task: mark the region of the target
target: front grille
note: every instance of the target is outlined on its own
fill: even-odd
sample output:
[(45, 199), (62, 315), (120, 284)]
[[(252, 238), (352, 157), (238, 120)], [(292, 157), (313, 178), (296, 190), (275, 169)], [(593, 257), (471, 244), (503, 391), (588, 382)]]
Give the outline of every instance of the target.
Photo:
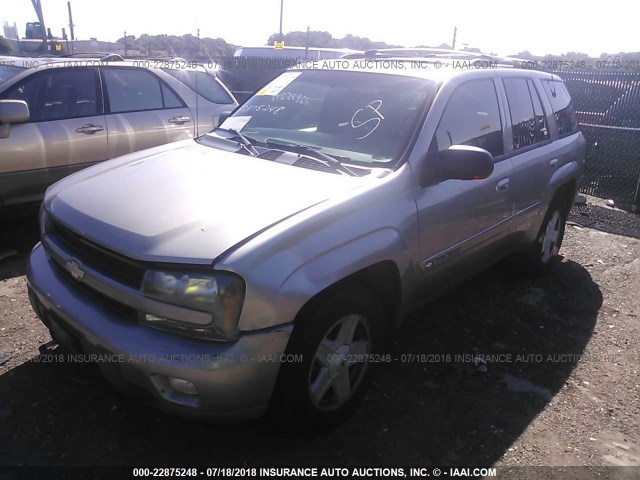
[[(136, 309), (123, 304), (111, 298), (76, 280), (72, 280), (71, 285), (85, 296), (114, 314), (120, 318), (132, 321), (137, 321), (138, 317), (138, 313)], [(69, 272), (56, 262), (51, 262), (57, 270), (63, 274), (71, 278)]]
[(58, 222), (51, 220), (47, 234), (51, 239), (69, 254), (78, 259), (81, 263), (102, 274), (122, 284), (138, 290), (141, 285), (145, 272), (145, 267), (143, 263), (130, 259), (96, 244), (69, 229)]

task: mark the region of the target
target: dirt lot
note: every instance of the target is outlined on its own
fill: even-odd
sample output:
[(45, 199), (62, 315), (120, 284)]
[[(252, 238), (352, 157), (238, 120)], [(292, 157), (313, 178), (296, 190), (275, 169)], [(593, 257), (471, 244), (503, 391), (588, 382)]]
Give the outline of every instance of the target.
[[(25, 255), (37, 238), (32, 219), (0, 227), (0, 254), (14, 248), (18, 252), (0, 262), (0, 465), (125, 465), (134, 464), (193, 465), (293, 464), (337, 465), (640, 465), (640, 240), (573, 224), (567, 228), (563, 261), (549, 278), (533, 280), (522, 279), (501, 264), (411, 316), (396, 338), (392, 353), (396, 359), (407, 353), (442, 354), (411, 362), (395, 361), (382, 367), (376, 383), (358, 413), (343, 426), (321, 435), (293, 434), (267, 419), (225, 427), (192, 423), (159, 413), (116, 393), (89, 365), (43, 362), (37, 347), (51, 338), (30, 309), (24, 274)], [(637, 234), (636, 217), (624, 214), (630, 220), (628, 234)], [(593, 213), (575, 211), (574, 218), (585, 220)]]

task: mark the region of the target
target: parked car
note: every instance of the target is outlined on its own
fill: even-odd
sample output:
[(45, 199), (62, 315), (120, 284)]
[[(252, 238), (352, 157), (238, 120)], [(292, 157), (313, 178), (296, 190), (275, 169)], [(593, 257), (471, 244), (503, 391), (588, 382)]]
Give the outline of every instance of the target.
[(270, 406), (313, 424), (328, 425), (345, 419), (362, 399), (376, 366), (394, 360), (384, 349), (385, 342), (407, 312), (509, 254), (528, 272), (545, 273), (557, 262), (566, 220), (584, 164), (584, 140), (577, 128), (570, 98), (559, 77), (547, 73), (506, 68), (458, 70), (450, 68), (413, 70), (401, 59), (391, 63), (386, 57), (380, 68), (365, 69), (353, 61), (350, 68), (301, 69), (285, 72), (242, 105), (214, 133), (124, 156), (70, 176), (48, 189), (41, 213), (41, 242), (31, 253), (27, 276), (32, 305), (56, 341), (78, 352), (122, 356), (99, 365), (114, 385), (167, 411), (216, 419), (245, 418), (262, 414)]
[(0, 65), (0, 73), (5, 79), (0, 85), (0, 215), (10, 215), (20, 211), (23, 204), (40, 202), (46, 187), (65, 176), (95, 163), (135, 151), (204, 134), (217, 125), (220, 115), (229, 114), (238, 104), (221, 81), (202, 70), (183, 65), (136, 61), (103, 62), (99, 60), (46, 58), (22, 59), (14, 57), (14, 62)]

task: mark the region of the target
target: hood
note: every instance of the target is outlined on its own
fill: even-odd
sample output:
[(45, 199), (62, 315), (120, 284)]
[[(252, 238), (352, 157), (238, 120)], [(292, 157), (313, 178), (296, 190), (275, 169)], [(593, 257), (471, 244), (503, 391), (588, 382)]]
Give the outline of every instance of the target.
[(219, 150), (188, 141), (131, 154), (84, 170), (55, 184), (47, 193), (44, 206), (57, 220), (100, 245), (132, 258), (148, 261), (206, 264), (244, 240), (299, 212), (362, 184), (364, 179), (320, 172)]

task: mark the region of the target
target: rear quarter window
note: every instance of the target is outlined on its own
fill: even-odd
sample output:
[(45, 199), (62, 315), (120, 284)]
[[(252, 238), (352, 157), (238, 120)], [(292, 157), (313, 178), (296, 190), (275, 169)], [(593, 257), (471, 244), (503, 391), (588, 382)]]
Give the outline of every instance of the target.
[(542, 83), (545, 92), (549, 99), (555, 117), (559, 135), (561, 136), (575, 132), (578, 128), (577, 118), (571, 98), (565, 86), (561, 81), (549, 80), (543, 80)]
[(208, 73), (190, 70), (178, 69), (163, 69), (164, 72), (167, 73), (206, 99), (213, 103), (222, 104), (233, 104), (234, 100), (229, 96), (221, 85)]

